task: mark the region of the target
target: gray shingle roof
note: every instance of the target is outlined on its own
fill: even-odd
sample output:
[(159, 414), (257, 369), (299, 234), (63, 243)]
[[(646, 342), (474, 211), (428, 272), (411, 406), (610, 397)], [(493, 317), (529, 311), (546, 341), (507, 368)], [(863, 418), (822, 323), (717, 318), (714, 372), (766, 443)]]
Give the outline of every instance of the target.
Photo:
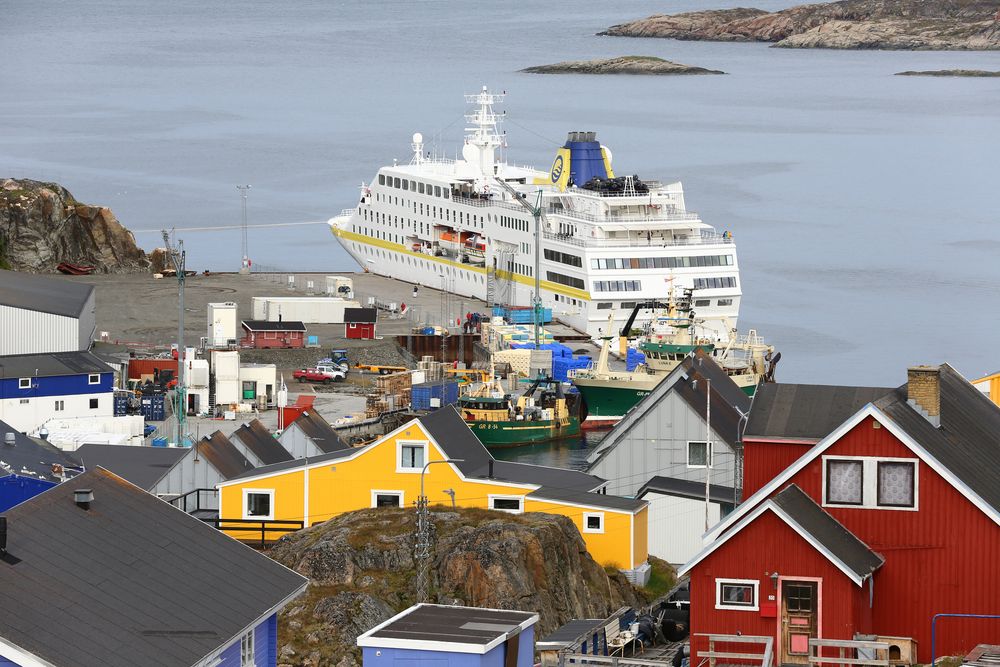
[(485, 479), (494, 479), (502, 481), (546, 485), (570, 490), (587, 492), (596, 490), (606, 483), (604, 479), (587, 473), (569, 469), (523, 463), (495, 460), (492, 463), (492, 476), (489, 464), (474, 471), (470, 476)]
[(528, 494), (529, 498), (535, 499), (559, 501), (583, 505), (623, 511), (634, 512), (647, 505), (646, 501), (637, 499), (591, 492), (587, 492), (559, 487), (544, 485)]
[(227, 480), (247, 472), (254, 471), (254, 467), (220, 430), (204, 438), (195, 445), (198, 449), (197, 454), (207, 460)]
[(113, 369), (90, 352), (76, 352), (40, 353), (33, 354), (0, 356), (0, 377), (12, 378), (61, 376), (68, 375), (77, 375), (87, 373), (111, 373)]
[(375, 323), (377, 320), (377, 309), (373, 308), (345, 308), (344, 313), (344, 323)]
[[(4, 422), (0, 420), (0, 477), (14, 474), (58, 483), (62, 479), (53, 474), (52, 465), (60, 465), (65, 468), (79, 466), (77, 458), (44, 441), (28, 437)], [(14, 433), (14, 446), (5, 445), (4, 437), (5, 433)]]
[(298, 426), (307, 437), (324, 453), (329, 453), (352, 448), (350, 445), (342, 440), (336, 431), (323, 417), (313, 410), (302, 411), (293, 423)]
[(891, 388), (818, 385), (776, 383), (764, 385), (758, 388), (744, 433), (744, 438), (788, 439), (818, 441), (827, 435), (863, 407), (890, 392)]
[(283, 321), (279, 322), (246, 320), (242, 322), (242, 326), (248, 330), (253, 331), (306, 331), (305, 325), (300, 321)]
[(786, 513), (805, 531), (853, 572), (862, 580), (884, 564), (884, 559), (872, 550), (817, 504), (795, 484), (791, 484), (773, 498), (773, 503)]
[(70, 279), (4, 270), (0, 270), (0, 304), (28, 310), (72, 317), (81, 315), (95, 287)]
[(429, 640), (439, 642), (487, 646), (505, 640), (511, 630), (533, 624), (539, 617), (531, 612), (513, 611), (444, 605), (418, 604), (359, 637), (359, 645), (378, 646), (378, 640), (391, 639), (419, 642)]
[(259, 420), (255, 419), (247, 424), (244, 424), (229, 437), (236, 438), (241, 442), (251, 451), (266, 465), (292, 460), (292, 456), (271, 434)]
[[(682, 479), (663, 476), (654, 476), (640, 488), (636, 495), (637, 498), (642, 498), (649, 492), (701, 500), (705, 499), (705, 485), (702, 481)], [(711, 484), (709, 488), (709, 499), (714, 502), (733, 504), (735, 500), (734, 488), (721, 485)]]
[(177, 448), (97, 444), (83, 444), (76, 450), (75, 455), (88, 471), (99, 466), (148, 491), (180, 461), (190, 450), (186, 448)]
[[(5, 601), (0, 607), (0, 637), (59, 667), (191, 666), (237, 637), (246, 627), (306, 588), (306, 579), (99, 467), (8, 510), (8, 554), (18, 563), (0, 562), (0, 585)], [(95, 497), (89, 511), (75, 505), (73, 494), (76, 488), (92, 488)]]
[(453, 459), (463, 459), (463, 462), (456, 464), (465, 476), (475, 476), (480, 469), (484, 469), (493, 458), (461, 417), (454, 406), (445, 406), (427, 415), (418, 416), (419, 421), (439, 445), (444, 449), (447, 456)]

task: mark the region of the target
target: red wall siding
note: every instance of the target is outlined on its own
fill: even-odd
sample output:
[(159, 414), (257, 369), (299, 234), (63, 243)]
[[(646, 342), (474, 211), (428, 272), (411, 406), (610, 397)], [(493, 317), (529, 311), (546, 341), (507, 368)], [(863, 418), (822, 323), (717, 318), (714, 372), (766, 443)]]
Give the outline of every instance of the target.
[[(887, 560), (876, 575), (874, 589), (873, 627), (878, 634), (914, 637), (919, 643), (919, 659), (926, 662), (930, 658), (931, 618), (934, 613), (963, 613), (1000, 614), (1000, 528), (924, 462), (918, 465), (918, 511), (885, 510), (833, 507), (824, 508), (860, 539)], [(885, 428), (874, 428), (872, 417), (859, 424), (825, 452), (826, 456), (873, 456), (917, 458)], [(938, 654), (961, 654), (983, 641), (1000, 641), (1000, 623), (986, 620), (966, 621), (947, 619), (939, 622)], [(818, 457), (791, 479), (817, 502), (822, 500), (822, 459)]]
[(349, 323), (345, 325), (345, 337), (349, 339), (371, 339), (375, 338), (375, 329), (376, 325), (372, 323), (359, 323), (352, 327)]
[(867, 587), (858, 587), (778, 517), (769, 510), (697, 565), (691, 576), (691, 626), (693, 651), (707, 650), (707, 640), (694, 633), (734, 634), (772, 636), (778, 642), (778, 618), (761, 618), (760, 612), (715, 610), (715, 578), (755, 579), (760, 581), (760, 596), (762, 603), (777, 595), (769, 575), (777, 571), (782, 578), (804, 577), (821, 579), (821, 616), (819, 630), (823, 638), (851, 639), (855, 632), (867, 632), (870, 628), (858, 614), (861, 607), (867, 607)]
[(744, 440), (744, 462), (743, 499), (747, 499), (754, 493), (764, 486), (809, 450), (812, 445), (804, 444), (757, 442), (750, 440)]

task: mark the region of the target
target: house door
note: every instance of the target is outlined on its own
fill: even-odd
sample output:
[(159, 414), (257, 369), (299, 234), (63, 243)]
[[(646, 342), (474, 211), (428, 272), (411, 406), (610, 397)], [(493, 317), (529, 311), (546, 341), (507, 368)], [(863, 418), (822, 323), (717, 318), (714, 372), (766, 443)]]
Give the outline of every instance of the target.
[(809, 639), (817, 637), (817, 609), (818, 603), (817, 582), (786, 580), (781, 581), (781, 637), (780, 658), (781, 664), (809, 664)]

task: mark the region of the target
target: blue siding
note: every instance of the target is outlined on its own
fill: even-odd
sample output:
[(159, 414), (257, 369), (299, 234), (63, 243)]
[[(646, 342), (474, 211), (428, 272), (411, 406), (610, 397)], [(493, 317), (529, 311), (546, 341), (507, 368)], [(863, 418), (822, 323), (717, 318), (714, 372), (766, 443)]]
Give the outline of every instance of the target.
[(237, 637), (236, 641), (226, 648), (219, 657), (220, 657), (220, 662), (218, 663), (218, 667), (241, 667), (240, 652), (240, 639)]
[[(500, 644), (485, 655), (465, 653), (411, 649), (382, 648), (366, 647), (362, 649), (364, 667), (504, 667), (506, 645)], [(532, 667), (534, 659), (534, 625), (521, 633), (519, 639), (517, 667)], [(382, 656), (376, 656), (376, 651), (380, 651)]]
[[(254, 629), (254, 661), (255, 667), (276, 667), (277, 661), (277, 615), (274, 614), (257, 625)], [(240, 639), (238, 635), (230, 645), (226, 647), (220, 656), (218, 667), (240, 667)]]
[[(5, 512), (12, 507), (39, 494), (57, 484), (48, 481), (14, 475), (10, 475), (0, 478), (0, 513)], [(6, 664), (0, 661), (0, 666)]]
[(0, 379), (0, 399), (22, 398), (109, 393), (113, 391), (113, 372), (100, 373), (100, 382), (96, 384), (89, 384), (88, 379), (89, 374), (83, 374), (32, 378), (32, 388), (26, 389), (19, 389), (19, 378), (8, 378)]
[(20, 667), (18, 664), (0, 656), (0, 667)]

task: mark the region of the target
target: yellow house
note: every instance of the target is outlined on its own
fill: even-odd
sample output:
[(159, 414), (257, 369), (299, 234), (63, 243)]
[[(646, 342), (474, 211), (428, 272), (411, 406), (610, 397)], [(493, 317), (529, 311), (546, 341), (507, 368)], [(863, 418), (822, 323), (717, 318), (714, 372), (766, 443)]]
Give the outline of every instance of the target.
[[(579, 471), (495, 460), (452, 407), (416, 418), (365, 447), (348, 448), (316, 456), (259, 467), (219, 484), (220, 520), (299, 521), (309, 527), (345, 512), (372, 507), (412, 507), (420, 493), (421, 473), (428, 462), (443, 461), (426, 467), (423, 484), (430, 504), (483, 508), (513, 513), (542, 512), (567, 516), (575, 523), (595, 561), (621, 569), (635, 582), (642, 584), (648, 579), (647, 546), (647, 502), (605, 494), (603, 479)], [(261, 534), (260, 529), (226, 530), (233, 537), (250, 539)]]
[(996, 372), (981, 378), (972, 381), (971, 384), (982, 392), (996, 404), (1000, 406), (1000, 372)]

